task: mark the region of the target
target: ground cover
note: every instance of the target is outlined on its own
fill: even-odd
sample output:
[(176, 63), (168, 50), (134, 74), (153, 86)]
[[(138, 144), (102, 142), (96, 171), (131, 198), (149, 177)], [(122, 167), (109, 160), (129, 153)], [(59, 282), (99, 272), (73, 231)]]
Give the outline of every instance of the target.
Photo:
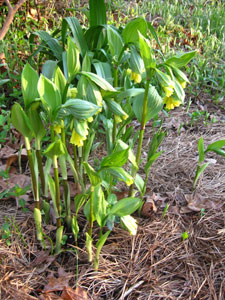
[[(224, 158), (212, 153), (207, 154), (207, 160), (210, 164), (203, 174), (194, 193), (192, 187), (198, 160), (198, 140), (202, 136), (206, 146), (213, 142), (224, 138), (224, 117), (223, 70), (224, 66), (222, 52), (223, 37), (218, 30), (215, 36), (217, 51), (213, 51), (207, 44), (211, 38), (210, 32), (215, 33), (215, 28), (221, 28), (221, 22), (208, 28), (213, 22), (203, 27), (205, 12), (218, 13), (216, 20), (223, 16), (219, 1), (217, 12), (213, 3), (199, 2), (197, 6), (191, 10), (193, 3), (189, 2), (183, 8), (175, 3), (171, 3), (171, 9), (163, 9), (160, 1), (156, 1), (162, 10), (157, 10), (159, 17), (151, 6), (152, 15), (147, 17), (155, 19), (160, 38), (170, 51), (172, 46), (185, 48), (188, 41), (195, 48), (207, 47), (209, 53), (200, 52), (194, 65), (200, 66), (204, 59), (206, 71), (189, 65), (188, 74), (192, 81), (186, 100), (188, 105), (169, 112), (169, 116), (161, 113), (158, 118), (163, 120), (162, 127), (168, 130), (167, 136), (161, 145), (162, 153), (151, 171), (141, 217), (137, 216), (139, 227), (137, 235), (132, 237), (118, 227), (114, 229), (103, 249), (101, 254), (99, 270), (95, 272), (89, 264), (84, 239), (80, 244), (78, 285), (88, 292), (88, 297), (94, 299), (223, 299), (225, 286), (224, 250)], [(76, 287), (76, 256), (74, 243), (68, 241), (70, 250), (55, 257), (42, 252), (35, 240), (35, 228), (31, 212), (27, 210), (30, 197), (21, 193), (8, 199), (6, 185), (7, 174), (2, 174), (1, 187), (1, 226), (8, 222), (10, 230), (4, 227), (4, 236), (0, 243), (1, 267), (1, 299), (59, 299), (62, 290), (73, 293), (67, 287)], [(7, 184), (13, 184), (23, 181), (25, 187), (29, 182), (29, 172), (26, 166), (26, 153), (15, 155), (15, 148), (9, 156), (10, 146), (10, 136), (7, 145), (2, 142), (1, 162), (2, 166), (14, 164), (11, 168), (11, 173), (15, 172), (14, 182), (11, 174)], [(142, 151), (146, 159), (148, 146), (153, 134), (153, 120), (147, 124)], [(203, 29), (197, 45), (186, 35), (193, 26), (193, 31), (198, 31), (198, 26), (194, 23), (197, 15)], [(130, 12), (137, 16), (150, 3), (142, 1), (138, 6), (133, 2)], [(117, 7), (123, 7), (124, 3), (119, 1), (110, 7), (119, 22), (122, 16), (115, 11)], [(188, 23), (182, 24), (184, 11), (188, 14), (189, 10), (192, 14)], [(81, 213), (79, 217), (84, 228), (83, 233), (84, 236), (86, 222)], [(45, 232), (48, 236), (55, 228), (50, 226), (45, 228)], [(103, 153), (97, 149), (92, 156), (101, 158)], [(62, 295), (61, 299), (76, 299), (75, 296)], [(76, 297), (86, 299), (86, 294), (80, 292)], [(18, 174), (19, 165), (24, 171), (24, 176)], [(178, 38), (183, 42), (176, 42), (181, 29), (184, 35)], [(20, 165), (17, 161), (18, 156), (25, 160)], [(24, 198), (28, 201), (24, 206), (20, 198)], [(165, 34), (168, 30), (172, 31), (169, 37)], [(134, 129), (138, 129), (138, 124), (134, 121)], [(97, 231), (94, 231), (94, 239), (97, 239)], [(215, 62), (218, 68), (211, 68)], [(17, 201), (20, 207), (15, 207)], [(141, 172), (145, 173), (141, 166)], [(12, 131), (11, 136), (16, 134)]]

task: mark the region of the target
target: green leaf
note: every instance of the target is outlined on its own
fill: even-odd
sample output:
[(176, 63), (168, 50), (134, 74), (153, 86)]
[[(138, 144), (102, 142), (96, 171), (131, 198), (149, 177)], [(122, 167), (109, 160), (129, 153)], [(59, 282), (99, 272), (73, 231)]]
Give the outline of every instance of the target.
[(42, 224), (42, 218), (40, 209), (36, 208), (34, 208), (34, 216), (36, 231), (37, 240), (40, 241), (44, 240), (43, 239)]
[(197, 168), (197, 170), (193, 184), (193, 188), (195, 188), (198, 180), (200, 176), (204, 171), (206, 168), (210, 163), (211, 162), (208, 162), (202, 165), (202, 166)]
[(99, 106), (100, 107), (102, 107), (103, 103), (103, 101), (101, 93), (98, 86), (85, 76), (81, 76), (78, 83), (78, 98), (81, 98), (89, 101)]
[(92, 72), (91, 71), (91, 60), (88, 54), (89, 53), (86, 53), (83, 59), (82, 66), (82, 71)]
[(69, 81), (73, 81), (72, 80), (76, 74), (80, 71), (80, 64), (79, 55), (79, 51), (75, 44), (72, 40), (72, 38), (68, 38), (68, 40), (67, 47), (68, 45), (67, 54), (67, 65), (68, 75)]
[(64, 90), (66, 86), (66, 82), (67, 82), (65, 77), (60, 68), (57, 66), (55, 70), (54, 77), (54, 82), (59, 91), (60, 91), (61, 97), (63, 96)]
[(58, 60), (60, 60), (62, 59), (62, 55), (63, 49), (60, 44), (58, 40), (54, 38), (49, 34), (45, 31), (36, 31), (38, 32), (34, 32), (33, 34), (38, 36), (46, 43), (53, 54)]
[(138, 174), (136, 174), (135, 180), (135, 184), (141, 194), (144, 194), (144, 181), (140, 175)]
[(197, 52), (196, 50), (185, 53), (177, 55), (170, 58), (166, 60), (165, 64), (166, 64), (172, 67), (180, 68), (186, 66), (196, 54)]
[(61, 140), (62, 139), (58, 139), (58, 140), (50, 144), (47, 149), (43, 152), (43, 154), (52, 159), (55, 156), (65, 155), (66, 153), (64, 146)]
[(111, 54), (117, 62), (123, 49), (123, 41), (119, 33), (114, 29), (110, 26), (107, 26), (107, 35), (108, 39), (109, 49), (111, 53)]
[(106, 104), (110, 111), (115, 114), (115, 115), (120, 116), (125, 120), (129, 117), (128, 116), (124, 110), (122, 108), (119, 103), (115, 102), (114, 100), (110, 99), (111, 100), (106, 100)]
[(38, 110), (39, 103), (33, 103), (33, 104), (28, 110), (27, 114), (29, 118), (30, 123), (33, 129), (34, 134), (36, 139), (40, 141), (45, 135), (46, 131), (40, 116), (40, 114)]
[(84, 56), (88, 50), (88, 49), (87, 43), (84, 37), (82, 29), (79, 22), (77, 18), (73, 17), (67, 17), (63, 19), (62, 26), (62, 37), (63, 45), (65, 45), (67, 29), (68, 25), (73, 35), (74, 40), (82, 56)]
[(95, 186), (99, 184), (99, 182), (100, 184), (102, 180), (101, 179), (97, 173), (87, 162), (83, 162), (83, 164), (85, 168), (85, 170), (88, 176), (92, 186)]
[[(151, 119), (155, 117), (161, 110), (163, 106), (163, 101), (161, 97), (158, 93), (154, 86), (150, 86), (148, 95), (147, 112), (145, 119), (145, 124)], [(135, 97), (133, 105), (133, 110), (139, 122), (141, 122), (143, 109), (144, 99), (144, 93)]]
[(77, 194), (74, 198), (75, 214), (77, 215), (79, 211), (79, 210), (83, 205), (85, 202), (87, 198), (87, 195), (85, 194)]
[(42, 69), (42, 74), (47, 78), (50, 80), (52, 80), (55, 70), (57, 63), (57, 61), (49, 60), (48, 60), (43, 64)]
[(158, 38), (158, 36), (153, 26), (150, 22), (147, 22), (148, 26), (149, 29), (151, 33), (155, 39), (160, 48), (161, 48), (161, 46), (160, 42)]
[(51, 119), (53, 116), (53, 112), (59, 108), (62, 102), (60, 93), (56, 85), (48, 79), (42, 75), (41, 75), (39, 80), (38, 83), (38, 91), (43, 104), (44, 105), (46, 110), (50, 117)]
[(88, 261), (91, 262), (92, 262), (93, 257), (92, 254), (92, 241), (93, 241), (89, 234), (87, 232), (85, 233), (86, 235), (86, 247), (88, 254)]
[(121, 151), (119, 151), (113, 152), (113, 153), (103, 158), (100, 165), (101, 165), (101, 168), (108, 167), (121, 167), (127, 162), (129, 153), (129, 148), (126, 149)]
[(106, 12), (106, 8), (104, 0), (97, 0), (99, 1), (93, 0), (89, 0), (90, 13), (89, 24), (90, 22), (90, 27), (105, 24), (107, 23)]
[(135, 47), (131, 47), (130, 60), (130, 66), (133, 72), (137, 73), (138, 74), (142, 74), (144, 70), (144, 63), (141, 57), (137, 51)]
[(105, 197), (100, 184), (99, 184), (94, 188), (93, 201), (93, 210), (94, 216), (99, 226), (102, 227), (105, 225), (106, 215), (107, 201), (106, 203)]
[(17, 103), (15, 103), (12, 108), (11, 113), (11, 121), (13, 125), (23, 136), (28, 137), (29, 140), (31, 140), (33, 136), (33, 130), (29, 120), (27, 116), (21, 106)]
[(59, 116), (67, 115), (71, 115), (75, 118), (79, 120), (83, 120), (88, 118), (96, 114), (96, 113), (102, 108), (92, 103), (85, 100), (77, 99), (68, 99), (65, 104), (62, 105), (60, 110), (59, 112)]
[(24, 68), (22, 72), (21, 80), (23, 99), (24, 99), (25, 109), (27, 109), (30, 105), (31, 103), (35, 101), (36, 98), (39, 98), (39, 96), (37, 88), (39, 77), (36, 71), (31, 67), (29, 63), (27, 63)]
[(144, 94), (145, 90), (142, 88), (131, 88), (133, 89), (128, 89), (119, 93), (117, 97), (117, 99), (119, 102), (123, 100), (124, 99), (132, 97), (135, 97), (141, 94)]
[(142, 59), (143, 59), (146, 71), (147, 77), (151, 77), (151, 69), (154, 68), (155, 68), (156, 64), (151, 48), (150, 43), (140, 32), (139, 34), (139, 38), (140, 52)]
[(113, 80), (111, 68), (110, 64), (107, 62), (94, 62), (93, 64), (95, 68), (97, 75), (103, 78), (107, 81), (112, 85), (113, 84)]
[(198, 146), (199, 158), (199, 162), (200, 164), (204, 161), (205, 157), (204, 145), (203, 138), (204, 137), (201, 137), (198, 142)]
[(125, 26), (125, 27), (122, 33), (125, 44), (131, 43), (135, 43), (139, 41), (138, 31), (144, 36), (146, 36), (147, 32), (147, 27), (148, 29), (147, 23), (144, 18), (140, 17), (137, 18), (132, 20)]
[(161, 152), (158, 152), (150, 156), (144, 168), (145, 174), (147, 175), (149, 174), (149, 170), (152, 165), (163, 152), (164, 151), (159, 151)]
[(218, 150), (225, 146), (225, 140), (220, 140), (218, 141), (217, 141), (213, 143), (212, 143), (209, 145), (208, 146), (206, 150), (206, 152)]
[(108, 231), (103, 235), (101, 236), (96, 244), (96, 254), (95, 258), (94, 265), (95, 270), (98, 270), (99, 260), (100, 253), (102, 248), (106, 241), (111, 231), (110, 230)]
[(133, 165), (137, 170), (138, 168), (138, 164), (137, 166), (136, 158), (132, 149), (125, 143), (121, 140), (117, 140), (116, 145), (114, 150), (115, 152), (123, 150), (128, 149), (128, 159)]
[(128, 197), (129, 198), (124, 198), (120, 200), (114, 205), (113, 206), (109, 212), (109, 214), (114, 215), (120, 216), (120, 217), (132, 214), (133, 213), (139, 208), (142, 203), (142, 200), (138, 198)]
[(109, 173), (116, 178), (121, 181), (124, 181), (128, 186), (132, 184), (133, 184), (134, 180), (132, 176), (128, 173), (121, 167), (109, 167), (102, 169), (105, 170)]
[(59, 214), (56, 203), (56, 192), (55, 183), (51, 176), (48, 173), (48, 185), (51, 196), (52, 201), (55, 214), (55, 217), (58, 218), (59, 218)]
[(88, 78), (103, 89), (104, 90), (109, 91), (116, 92), (116, 91), (111, 84), (110, 84), (103, 78), (93, 73), (89, 72), (82, 71), (82, 72), (80, 73)]

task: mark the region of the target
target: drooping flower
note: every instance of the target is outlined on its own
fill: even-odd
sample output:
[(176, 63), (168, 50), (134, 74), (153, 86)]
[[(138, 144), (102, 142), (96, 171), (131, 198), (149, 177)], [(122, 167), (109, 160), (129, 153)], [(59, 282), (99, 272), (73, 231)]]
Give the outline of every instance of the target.
[(62, 133), (61, 132), (62, 127), (58, 124), (54, 125), (54, 131), (58, 134)]
[(165, 97), (163, 101), (166, 106), (166, 109), (170, 110), (176, 108), (174, 107), (179, 107), (182, 103), (182, 102), (178, 100), (173, 98), (174, 97)]
[(163, 86), (163, 88), (165, 92), (166, 97), (169, 97), (173, 94), (174, 90), (174, 85), (170, 84), (172, 85), (167, 86)]
[(186, 87), (187, 82), (185, 81), (181, 82), (179, 82), (183, 89), (187, 88)]
[(121, 221), (123, 226), (129, 231), (130, 235), (136, 235), (138, 226), (137, 223), (137, 222), (132, 216), (128, 215), (126, 216), (121, 217)]
[(83, 146), (83, 141), (85, 138), (79, 135), (75, 130), (76, 129), (73, 129), (72, 134), (70, 141), (70, 143), (75, 145), (79, 147)]
[(137, 83), (140, 83), (142, 79), (141, 75), (137, 73), (133, 72), (131, 74), (131, 80), (133, 80)]

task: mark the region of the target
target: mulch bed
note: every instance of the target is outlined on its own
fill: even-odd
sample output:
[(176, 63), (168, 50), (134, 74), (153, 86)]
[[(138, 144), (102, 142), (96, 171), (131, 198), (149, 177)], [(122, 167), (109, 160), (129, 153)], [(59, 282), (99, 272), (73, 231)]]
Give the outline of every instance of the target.
[[(190, 120), (184, 108), (180, 108), (170, 113), (170, 118), (165, 118), (163, 127), (168, 128), (168, 134), (161, 146), (164, 152), (153, 166), (148, 185), (148, 192), (145, 199), (150, 205), (144, 217), (137, 217), (139, 227), (137, 235), (133, 237), (119, 227), (114, 229), (102, 251), (98, 273), (96, 273), (87, 261), (87, 256), (84, 244), (79, 245), (78, 285), (87, 291), (89, 299), (105, 299), (110, 300), (129, 299), (150, 300), (154, 299), (223, 300), (225, 292), (225, 172), (224, 158), (212, 153), (207, 154), (207, 160), (211, 162), (200, 179), (195, 192), (191, 190), (198, 160), (198, 151), (197, 147), (198, 139), (203, 136), (205, 146), (219, 139), (225, 139), (224, 111), (216, 106), (209, 102), (207, 109), (211, 114), (215, 114), (219, 122), (204, 125), (202, 121), (197, 122), (190, 126)], [(4, 217), (14, 217), (27, 245), (26, 246), (18, 233), (14, 232), (11, 241), (11, 246), (7, 246), (4, 240), (0, 240), (0, 299), (5, 300), (12, 299), (35, 300), (60, 299), (62, 287), (58, 287), (57, 298), (53, 298), (49, 285), (50, 277), (54, 276), (72, 288), (76, 287), (76, 265), (77, 261), (74, 244), (69, 245), (70, 250), (54, 257), (44, 253), (35, 242), (35, 231), (31, 212), (25, 213), (15, 208), (15, 202), (10, 200), (6, 201), (0, 201), (0, 226), (4, 221)], [(152, 132), (152, 127), (149, 127), (145, 135), (145, 146), (143, 150), (144, 157)], [(169, 207), (164, 219), (162, 213), (167, 202)], [(183, 231), (188, 233), (188, 238), (183, 241), (182, 236)], [(194, 111), (197, 105), (193, 105), (190, 111)], [(84, 222), (81, 215), (81, 222)]]

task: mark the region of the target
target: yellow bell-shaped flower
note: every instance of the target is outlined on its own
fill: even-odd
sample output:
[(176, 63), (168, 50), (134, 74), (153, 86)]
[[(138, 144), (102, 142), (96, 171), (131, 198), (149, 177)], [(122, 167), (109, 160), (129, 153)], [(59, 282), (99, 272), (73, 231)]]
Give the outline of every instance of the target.
[(75, 130), (76, 129), (73, 129), (72, 134), (70, 141), (70, 143), (75, 145), (79, 147), (83, 146), (83, 140), (85, 140), (85, 138), (79, 135)]
[(170, 110), (176, 108), (174, 107), (178, 107), (182, 104), (181, 103), (180, 101), (175, 99), (171, 97), (165, 97), (163, 103), (164, 101), (165, 106), (166, 104), (166, 109)]

